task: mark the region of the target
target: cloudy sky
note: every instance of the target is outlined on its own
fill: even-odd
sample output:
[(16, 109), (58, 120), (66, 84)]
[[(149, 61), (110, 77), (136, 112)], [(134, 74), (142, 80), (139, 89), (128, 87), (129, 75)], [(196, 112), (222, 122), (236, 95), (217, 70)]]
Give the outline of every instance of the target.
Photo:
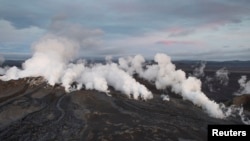
[(32, 52), (31, 46), (43, 36), (48, 33), (61, 34), (65, 35), (70, 38), (75, 38), (81, 42), (82, 49), (79, 54), (86, 57), (90, 56), (95, 57), (100, 57), (108, 55), (117, 56), (122, 56), (140, 54), (150, 58), (156, 53), (160, 52), (168, 54), (175, 60), (183, 59), (200, 60), (250, 60), (250, 0), (147, 0), (67, 0), (24, 0), (20, 1), (8, 0), (0, 0), (0, 54), (5, 56), (5, 58), (16, 58), (24, 56), (29, 56)]

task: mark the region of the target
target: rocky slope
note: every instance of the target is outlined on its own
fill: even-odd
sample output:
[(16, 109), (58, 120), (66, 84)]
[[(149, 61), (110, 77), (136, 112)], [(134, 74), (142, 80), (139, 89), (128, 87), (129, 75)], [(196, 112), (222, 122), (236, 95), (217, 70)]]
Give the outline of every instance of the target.
[[(59, 85), (52, 87), (47, 85), (45, 81), (41, 78), (24, 78), (26, 79), (13, 80), (6, 82), (0, 80), (0, 140), (8, 141), (11, 140), (21, 140), (38, 141), (56, 140), (60, 141), (67, 140), (110, 140), (157, 140), (177, 140), (181, 141), (186, 140), (207, 140), (207, 124), (243, 124), (238, 116), (225, 119), (218, 119), (210, 117), (200, 108), (194, 105), (190, 102), (184, 100), (177, 95), (166, 91), (165, 92), (156, 90), (154, 86), (146, 81), (137, 79), (153, 92), (154, 98), (147, 101), (130, 99), (119, 92), (109, 88), (111, 91), (109, 97), (107, 94), (92, 90), (82, 90), (69, 93), (65, 93), (64, 89)], [(169, 94), (170, 101), (163, 101), (160, 94)], [(223, 90), (227, 90), (226, 86)], [(214, 95), (210, 94), (211, 98)]]

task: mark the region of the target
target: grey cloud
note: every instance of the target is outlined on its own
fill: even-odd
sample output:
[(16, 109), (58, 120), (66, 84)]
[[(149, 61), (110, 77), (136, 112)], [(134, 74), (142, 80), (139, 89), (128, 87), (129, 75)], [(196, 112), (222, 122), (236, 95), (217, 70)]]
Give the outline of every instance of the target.
[[(122, 48), (127, 45), (122, 45), (110, 48), (104, 43), (127, 37), (136, 37), (160, 31), (169, 29), (173, 27), (180, 27), (184, 30), (177, 32), (172, 32), (166, 33), (166, 38), (170, 37), (181, 38), (190, 35), (195, 32), (198, 36), (200, 27), (212, 24), (220, 26), (226, 25), (228, 23), (233, 23), (237, 24), (250, 17), (249, 0), (211, 0), (207, 1), (203, 0), (170, 0), (166, 1), (138, 0), (129, 0), (123, 1), (111, 0), (79, 1), (57, 0), (52, 1), (48, 0), (39, 1), (29, 0), (23, 0), (19, 2), (8, 0), (0, 2), (0, 18), (10, 22), (17, 29), (26, 29), (30, 27), (38, 27), (51, 33), (70, 38), (78, 41), (89, 50), (83, 50), (83, 51), (95, 54), (117, 54), (138, 52), (142, 52), (146, 54), (151, 54), (142, 48), (133, 50), (132, 46), (129, 51)], [(213, 57), (210, 52), (202, 52), (188, 55), (187, 57), (192, 58), (192, 55), (200, 55), (200, 57), (212, 58), (218, 56), (224, 57), (215, 51)], [(243, 58), (245, 56), (246, 52), (235, 51), (240, 53), (235, 53), (239, 58)], [(152, 47), (155, 52), (159, 50)], [(176, 53), (173, 50), (172, 54)], [(70, 24), (68, 23), (77, 23), (75, 24)], [(225, 53), (234, 54), (229, 52)]]
[(0, 18), (3, 19), (10, 21), (16, 28), (26, 28), (32, 26), (42, 26), (47, 23), (48, 22), (46, 22), (49, 15), (46, 12), (42, 11), (41, 6), (32, 3), (34, 3), (35, 2), (25, 0), (19, 3), (15, 1), (1, 1), (0, 8)]
[(104, 32), (100, 29), (92, 29), (81, 26), (83, 25), (78, 24), (74, 24), (62, 21), (60, 20), (53, 20), (49, 28), (49, 32), (50, 32), (59, 36), (61, 36), (77, 41), (83, 48), (88, 47), (96, 47), (101, 45), (102, 41), (101, 37), (103, 36)]
[(191, 34), (195, 32), (195, 30), (193, 29), (186, 29), (188, 30), (177, 31), (179, 32), (174, 32), (170, 33), (169, 37), (175, 37), (186, 36)]
[(249, 15), (250, 11), (250, 9), (244, 5), (237, 4), (232, 4), (225, 1), (206, 1), (200, 0), (202, 1), (196, 1), (192, 3), (186, 3), (182, 5), (176, 7), (171, 11), (174, 16), (179, 18), (190, 22), (190, 24), (195, 26), (199, 25), (212, 23), (213, 24), (223, 25), (227, 23), (231, 23), (240, 22), (242, 18), (243, 18)]
[[(136, 1), (116, 1), (112, 0), (102, 1), (79, 1), (75, 2), (63, 0), (61, 1), (51, 1), (47, 0), (43, 1), (35, 1), (25, 0), (17, 4), (15, 1), (7, 1), (1, 2), (0, 11), (0, 18), (2, 18), (10, 21), (17, 27), (27, 27), (33, 25), (45, 28), (48, 26), (53, 18), (59, 15), (66, 15), (68, 21), (74, 21), (85, 25), (104, 28), (110, 32), (121, 32), (126, 34), (128, 32), (142, 32), (147, 29), (158, 29), (174, 25), (189, 26), (197, 26), (197, 24), (203, 24), (209, 22), (221, 21), (222, 23), (233, 22), (240, 22), (243, 17), (249, 15), (250, 10), (243, 0), (235, 2), (227, 0), (217, 1), (212, 0), (210, 1), (198, 0), (175, 1), (177, 0), (161, 1), (138, 0)], [(123, 26), (127, 32), (124, 30), (120, 31)], [(125, 27), (136, 27), (131, 29)], [(109, 28), (113, 26), (115, 28)]]

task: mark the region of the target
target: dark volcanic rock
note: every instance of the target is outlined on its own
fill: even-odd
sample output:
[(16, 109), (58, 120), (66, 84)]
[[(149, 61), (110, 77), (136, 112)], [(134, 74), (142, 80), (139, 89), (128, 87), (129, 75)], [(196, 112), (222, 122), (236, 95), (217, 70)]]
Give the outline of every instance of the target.
[[(91, 90), (83, 90), (67, 93), (60, 86), (54, 87), (47, 86), (44, 82), (37, 78), (35, 79), (23, 79), (5, 82), (0, 81), (1, 86), (0, 95), (0, 140), (8, 141), (11, 140), (21, 140), (38, 141), (57, 140), (61, 141), (66, 140), (110, 140), (143, 140), (147, 141), (156, 140), (191, 140), (202, 141), (207, 139), (207, 124), (242, 124), (239, 118), (217, 119), (209, 117), (201, 108), (194, 106), (191, 102), (182, 100), (181, 96), (175, 96), (171, 93), (167, 93), (170, 97), (170, 101), (163, 101), (161, 97), (162, 92), (155, 89), (153, 85), (140, 79), (143, 84), (152, 89), (155, 97), (151, 100), (146, 101), (129, 99), (124, 95), (119, 92), (115, 91), (111, 88), (111, 96), (107, 96), (106, 94)], [(25, 82), (34, 82), (37, 85), (31, 85)], [(35, 82), (35, 80), (41, 83)]]

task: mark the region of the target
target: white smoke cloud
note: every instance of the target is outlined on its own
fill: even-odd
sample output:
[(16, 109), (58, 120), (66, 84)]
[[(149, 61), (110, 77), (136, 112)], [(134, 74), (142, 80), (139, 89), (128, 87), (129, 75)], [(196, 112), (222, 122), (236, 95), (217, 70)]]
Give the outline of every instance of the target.
[(220, 82), (219, 83), (225, 86), (229, 85), (228, 84), (229, 78), (228, 76), (229, 72), (226, 68), (222, 68), (218, 70), (217, 70), (215, 74), (216, 79)]
[(18, 76), (20, 75), (18, 75), (20, 71), (16, 66), (10, 68), (9, 69), (4, 71), (3, 74), (3, 76), (0, 76), (0, 79), (4, 81), (12, 80), (16, 80), (20, 78)]
[(207, 88), (210, 92), (214, 92), (218, 90), (221, 90), (219, 89), (223, 86), (228, 86), (229, 80), (229, 71), (225, 68), (221, 68), (219, 69), (215, 72), (214, 76), (206, 76), (205, 79), (205, 85), (206, 83), (205, 87), (207, 87)]
[[(238, 115), (241, 119), (244, 124), (250, 124), (250, 120), (244, 115), (242, 107), (237, 107), (233, 106), (227, 107), (223, 104), (219, 104), (214, 101), (209, 99), (201, 90), (201, 81), (195, 77), (187, 77), (184, 71), (180, 70), (176, 70), (175, 65), (171, 63), (171, 58), (164, 54), (156, 54), (154, 60), (157, 64), (148, 65), (144, 66), (145, 62), (140, 59), (135, 59), (129, 56), (128, 59), (121, 58), (119, 61), (119, 64), (121, 68), (127, 71), (131, 74), (138, 73), (139, 76), (151, 82), (155, 83), (156, 89), (162, 89), (171, 88), (172, 92), (179, 94), (183, 97), (184, 100), (188, 100), (205, 110), (210, 116), (218, 118), (225, 118), (225, 117)], [(223, 69), (218, 70), (213, 79), (223, 80), (227, 80), (228, 83), (228, 71), (223, 68)], [(132, 60), (137, 60), (136, 65), (143, 67), (139, 69), (129, 67), (133, 67)], [(205, 66), (204, 63), (199, 71), (199, 74), (203, 74)], [(168, 95), (161, 95), (162, 100), (169, 100)], [(242, 85), (245, 86), (245, 81), (243, 81)]]
[(204, 70), (206, 66), (206, 62), (200, 62), (199, 66), (197, 68), (196, 66), (194, 70), (193, 71), (193, 76), (197, 77), (198, 78), (202, 77), (206, 74), (204, 74)]
[[(62, 76), (61, 79), (62, 87), (63, 85), (67, 93), (68, 92), (75, 90), (75, 89), (71, 87), (71, 85), (73, 82), (77, 82), (77, 80), (81, 75), (83, 72), (85, 68), (85, 62), (81, 62), (74, 64), (70, 63), (67, 67)], [(80, 90), (82, 86), (78, 84), (78, 87), (76, 89)]]
[(170, 101), (170, 99), (169, 95), (162, 94), (161, 97), (163, 101)]
[[(218, 118), (224, 118), (225, 116), (223, 112), (220, 108), (219, 104), (209, 99), (201, 90), (201, 81), (194, 77), (190, 77), (186, 78), (186, 75), (184, 71), (180, 70), (176, 70), (176, 69), (175, 65), (171, 62), (171, 58), (168, 56), (164, 54), (156, 54), (154, 60), (157, 64), (149, 65), (146, 66), (144, 70), (142, 67), (142, 63), (144, 63), (144, 59), (139, 58), (141, 57), (130, 58), (126, 60), (124, 59), (120, 59), (119, 61), (120, 67), (124, 69), (130, 73), (130, 75), (134, 73), (130, 71), (133, 71), (140, 74), (139, 75), (139, 76), (149, 81), (154, 82), (157, 89), (162, 89), (171, 88), (172, 92), (179, 94), (185, 99), (190, 101), (194, 104), (198, 106), (203, 108), (210, 116)], [(132, 65), (132, 64), (136, 64), (137, 65)]]
[[(95, 34), (96, 31), (91, 32), (87, 31), (82, 34), (79, 33), (75, 30), (69, 29), (68, 32), (60, 34), (50, 34), (46, 35), (33, 45), (32, 48), (34, 52), (31, 58), (27, 60), (22, 64), (22, 68), (20, 69), (16, 67), (9, 68), (5, 73), (5, 75), (0, 77), (0, 79), (7, 81), (13, 79), (15, 80), (20, 78), (29, 77), (37, 77), (41, 76), (47, 80), (48, 84), (52, 85), (59, 84), (65, 87), (65, 91), (69, 92), (75, 89), (81, 89), (83, 86), (87, 89), (94, 89), (102, 92), (109, 93), (108, 87), (111, 86), (117, 90), (125, 94), (129, 97), (136, 99), (140, 98), (145, 100), (153, 98), (152, 94), (146, 87), (139, 83), (132, 77), (123, 70), (119, 68), (117, 64), (111, 62), (111, 61), (104, 65), (102, 64), (98, 64), (87, 66), (83, 61), (79, 61), (76, 63), (71, 63), (72, 61), (77, 55), (81, 46), (85, 44), (86, 45), (85, 39), (80, 38), (80, 35)], [(76, 88), (71, 87), (73, 83), (77, 84)], [(138, 64), (133, 64), (131, 65), (135, 66)]]
[[(73, 29), (66, 30), (62, 33), (58, 30), (52, 31), (57, 34), (49, 34), (45, 36), (32, 46), (33, 52), (34, 52), (31, 58), (27, 60), (22, 64), (22, 68), (12, 67), (6, 70), (4, 75), (0, 77), (0, 79), (5, 81), (27, 77), (37, 77), (42, 76), (51, 85), (60, 84), (64, 87), (66, 92), (69, 92), (73, 90), (78, 90), (83, 88), (88, 89), (92, 89), (107, 93), (109, 93), (109, 86), (113, 87), (116, 90), (121, 92), (131, 98), (147, 100), (153, 98), (153, 94), (143, 85), (138, 82), (132, 77), (134, 74), (138, 74), (142, 78), (154, 83), (157, 89), (162, 89), (171, 88), (171, 91), (182, 96), (184, 99), (189, 101), (205, 110), (210, 116), (218, 118), (223, 118), (227, 116), (222, 110), (219, 104), (209, 99), (201, 90), (201, 81), (194, 77), (186, 77), (185, 71), (177, 70), (174, 64), (172, 64), (170, 57), (164, 54), (156, 54), (154, 60), (156, 64), (149, 65), (145, 65), (145, 59), (140, 55), (136, 55), (135, 57), (121, 58), (118, 60), (118, 64), (112, 62), (110, 57), (106, 64), (95, 64), (89, 65), (82, 61), (81, 60), (76, 63), (72, 63), (72, 61), (77, 55), (82, 45), (90, 45), (84, 41), (89, 40), (81, 37), (81, 35), (87, 35), (86, 33), (82, 34), (73, 28)], [(219, 71), (218, 76), (224, 75), (226, 73)], [(88, 32), (91, 36), (98, 31), (94, 31), (92, 32)], [(76, 85), (76, 87), (72, 87), (72, 83)]]
[(236, 94), (236, 95), (249, 94), (250, 94), (250, 79), (248, 82), (247, 80), (247, 76), (244, 75), (242, 76), (241, 77), (238, 81), (238, 82), (240, 86), (240, 88)]
[(200, 62), (199, 66), (195, 68), (194, 68), (193, 72), (193, 76), (197, 77), (198, 78), (202, 77), (206, 74), (204, 74), (204, 70), (206, 66), (206, 62)]
[(228, 107), (224, 106), (226, 105), (221, 105), (221, 108), (224, 112), (226, 116), (232, 116), (234, 117), (239, 116), (242, 122), (243, 123), (247, 125), (250, 125), (250, 119), (245, 115), (244, 110), (242, 106), (239, 107), (239, 106), (232, 105)]
[(61, 76), (66, 67), (66, 64), (71, 60), (72, 60), (76, 52), (75, 52), (79, 46), (78, 45), (78, 44), (65, 38), (52, 35), (47, 35), (44, 37), (36, 43), (35, 43), (33, 47), (34, 53), (32, 57), (24, 62), (22, 65), (22, 70), (21, 70), (17, 68), (11, 68), (6, 72), (5, 76), (1, 77), (2, 80), (6, 80), (22, 78), (27, 77), (35, 77), (42, 76), (47, 80), (50, 85), (54, 85), (55, 83), (59, 82)]
[(143, 69), (142, 70), (142, 65), (145, 61), (144, 57), (141, 55), (137, 55), (134, 57), (130, 57), (130, 56), (126, 58), (120, 58), (118, 59), (119, 67), (125, 70), (131, 75), (135, 74), (133, 73), (141, 74)]
[(214, 79), (215, 78), (208, 76), (205, 77), (205, 82), (204, 82), (206, 87), (207, 87), (210, 92), (215, 92), (216, 91), (213, 85), (214, 85), (214, 81), (213, 83)]
[(144, 86), (139, 83), (133, 78), (128, 74), (119, 68), (117, 64), (111, 62), (107, 64), (96, 64), (91, 66), (87, 66), (83, 63), (73, 64), (69, 64), (61, 80), (62, 80), (62, 84), (65, 88), (65, 90), (69, 92), (71, 89), (71, 85), (74, 81), (78, 83), (78, 85), (77, 89), (81, 89), (83, 85), (84, 85), (86, 89), (96, 90), (107, 93), (109, 92), (108, 87), (109, 86), (111, 86), (117, 90), (120, 91), (125, 94), (129, 97), (131, 97), (135, 99), (139, 99), (140, 98), (145, 100), (153, 98), (153, 96), (151, 92)]
[(176, 93), (181, 95), (183, 98), (191, 101), (196, 105), (201, 107), (210, 115), (214, 117), (221, 118), (225, 117), (224, 116), (224, 115), (220, 108), (218, 104), (213, 101), (209, 100), (206, 96), (201, 90), (201, 81), (197, 79), (194, 77), (190, 77), (186, 78), (186, 73), (181, 70), (175, 70), (175, 65), (171, 63), (171, 61), (170, 57), (169, 57), (164, 54), (157, 54), (155, 57), (155, 62), (157, 62), (159, 66), (159, 71), (156, 80), (155, 84), (158, 89), (164, 89), (167, 87), (172, 87), (172, 91)]

